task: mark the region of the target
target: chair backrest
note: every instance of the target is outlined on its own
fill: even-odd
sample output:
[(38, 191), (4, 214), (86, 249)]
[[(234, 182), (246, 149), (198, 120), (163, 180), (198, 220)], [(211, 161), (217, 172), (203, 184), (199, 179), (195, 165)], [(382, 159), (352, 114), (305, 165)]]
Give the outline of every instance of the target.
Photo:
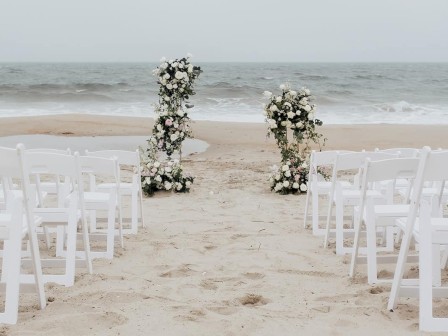
[(371, 152), (365, 151), (367, 152), (362, 152), (346, 153), (338, 154), (335, 161), (333, 172), (336, 173), (340, 171), (349, 170), (355, 170), (361, 168), (364, 164), (364, 163), (368, 158), (373, 161), (389, 159), (398, 157), (398, 154), (393, 154), (378, 152)]
[(119, 176), (118, 162), (116, 158), (90, 157), (92, 156), (79, 156), (79, 165), (81, 174), (87, 174), (102, 175), (111, 177), (118, 178)]
[(30, 153), (31, 152), (45, 153), (64, 154), (70, 155), (72, 154), (70, 148), (64, 149), (66, 150), (61, 149), (45, 148), (35, 148), (31, 149), (27, 149), (26, 152)]
[(30, 174), (39, 174), (58, 175), (76, 178), (77, 173), (76, 166), (76, 160), (75, 156), (64, 154), (48, 152), (26, 151), (25, 154), (25, 166), (27, 170)]
[(415, 179), (417, 172), (418, 167), (420, 160), (416, 158), (396, 158), (374, 161), (367, 157), (365, 164), (363, 182), (366, 183), (383, 181), (394, 180), (401, 178), (406, 179)]
[(92, 157), (113, 158), (117, 159), (119, 165), (129, 165), (139, 167), (140, 161), (140, 156), (138, 150), (134, 151), (114, 150), (108, 150), (89, 152), (91, 151), (86, 150), (85, 153), (86, 156)]
[(420, 151), (419, 149), (413, 148), (393, 148), (383, 149), (381, 150), (377, 148), (376, 147), (375, 151), (392, 154), (398, 154), (399, 157), (404, 158), (413, 158), (418, 156)]
[(11, 195), (10, 190), (10, 183), (11, 179), (19, 179), (21, 186), (23, 195), (22, 198), (25, 211), (27, 215), (27, 224), (30, 231), (34, 229), (33, 215), (32, 211), (35, 200), (35, 193), (33, 193), (30, 184), (29, 175), (25, 173), (25, 160), (24, 156), (25, 148), (23, 144), (17, 144), (16, 149), (0, 147), (0, 158), (2, 159), (0, 162), (0, 175), (6, 203), (9, 202), (8, 195)]
[(448, 179), (448, 151), (443, 151), (439, 150), (433, 151), (428, 147), (424, 147), (420, 154), (420, 160), (417, 175), (414, 184), (413, 191), (410, 198), (411, 209), (408, 215), (406, 226), (408, 233), (411, 231), (414, 225), (416, 216), (420, 205), (423, 187), (426, 182), (438, 182), (440, 187), (437, 199), (440, 202), (445, 183)]

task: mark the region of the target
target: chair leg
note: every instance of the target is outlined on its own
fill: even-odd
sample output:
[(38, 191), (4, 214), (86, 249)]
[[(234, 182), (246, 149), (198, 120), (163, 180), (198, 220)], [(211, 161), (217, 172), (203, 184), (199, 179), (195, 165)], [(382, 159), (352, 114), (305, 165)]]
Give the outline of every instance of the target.
[(378, 282), (377, 275), (377, 248), (376, 243), (377, 235), (376, 226), (374, 220), (373, 221), (370, 215), (366, 222), (367, 248), (367, 258), (368, 280), (368, 284), (374, 284)]
[(361, 227), (361, 216), (359, 213), (359, 220), (355, 221), (354, 230), (355, 228), (355, 233), (353, 245), (352, 255), (349, 273), (349, 277), (352, 278), (354, 277), (356, 270), (357, 262), (359, 247), (359, 243)]
[(339, 255), (343, 255), (344, 253), (344, 226), (343, 228), (344, 222), (344, 206), (342, 200), (338, 200), (340, 201), (336, 203), (336, 214), (335, 212), (336, 218), (336, 254)]
[(312, 224), (313, 234), (316, 235), (319, 233), (319, 194), (316, 192), (315, 191), (312, 195)]
[(138, 196), (137, 191), (134, 191), (133, 189), (131, 196), (131, 230), (130, 230), (132, 234), (137, 234), (138, 230)]
[(36, 287), (39, 303), (40, 309), (44, 309), (46, 305), (46, 298), (44, 288), (44, 283), (43, 278), (41, 261), (36, 232), (32, 224), (28, 234), (29, 236), (29, 241), (31, 256)]
[(141, 184), (139, 184), (139, 190), (140, 206), (140, 216), (143, 229), (144, 228), (146, 227), (144, 220), (143, 209), (143, 195), (142, 191)]
[(333, 200), (330, 194), (330, 198), (329, 200), (327, 218), (325, 231), (324, 244), (324, 248), (326, 248), (328, 247), (328, 243), (330, 231), (330, 224), (332, 215), (333, 201)]
[(308, 188), (306, 198), (305, 208), (303, 224), (303, 228), (306, 229), (307, 225), (308, 216), (308, 212), (310, 199), (310, 188)]
[(412, 237), (412, 232), (408, 229), (404, 234), (402, 240), (397, 261), (396, 268), (394, 275), (394, 278), (392, 283), (391, 290), (388, 302), (387, 309), (391, 311), (395, 308), (397, 303), (400, 289), (403, 277), (405, 266), (409, 251), (409, 249)]
[(0, 314), (0, 323), (11, 324), (16, 324), (18, 316), (19, 297), (20, 285), (20, 266), (21, 244), (21, 234), (20, 230), (10, 230), (10, 239), (4, 242), (4, 249), (2, 271), (3, 269), (2, 276), (5, 275), (6, 292), (5, 297), (5, 309), (3, 314)]

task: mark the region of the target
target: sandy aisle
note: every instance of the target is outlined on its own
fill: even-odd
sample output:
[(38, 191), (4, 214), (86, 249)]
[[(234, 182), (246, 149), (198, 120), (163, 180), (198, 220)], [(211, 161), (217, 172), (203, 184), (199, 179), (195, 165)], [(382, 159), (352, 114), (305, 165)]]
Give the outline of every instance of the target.
[[(84, 270), (79, 270), (75, 286), (69, 288), (47, 285), (47, 296), (54, 298), (45, 311), (36, 310), (34, 295), (23, 296), (18, 325), (3, 329), (4, 334), (13, 335), (296, 335), (383, 335), (417, 334), (418, 312), (416, 299), (403, 299), (395, 313), (387, 313), (388, 284), (373, 288), (366, 284), (363, 273), (353, 281), (347, 278), (348, 267), (343, 258), (334, 255), (333, 250), (322, 250), (321, 240), (302, 228), (304, 196), (280, 196), (270, 192), (266, 181), (270, 165), (278, 163), (279, 156), (272, 140), (265, 140), (265, 125), (206, 122), (196, 122), (194, 126), (195, 136), (211, 144), (207, 152), (189, 157), (184, 166), (197, 178), (192, 193), (184, 195), (161, 194), (144, 200), (147, 228), (140, 230), (138, 235), (126, 237), (124, 250), (118, 248), (113, 261), (94, 261), (94, 275), (85, 274)], [(333, 126), (325, 128), (329, 148), (355, 149), (381, 147), (423, 146), (448, 147), (448, 127), (444, 126)], [(0, 135), (33, 133), (58, 134), (69, 132), (79, 135), (144, 135), (150, 132), (150, 119), (141, 119), (67, 116), (58, 118), (16, 119), (0, 119)]]

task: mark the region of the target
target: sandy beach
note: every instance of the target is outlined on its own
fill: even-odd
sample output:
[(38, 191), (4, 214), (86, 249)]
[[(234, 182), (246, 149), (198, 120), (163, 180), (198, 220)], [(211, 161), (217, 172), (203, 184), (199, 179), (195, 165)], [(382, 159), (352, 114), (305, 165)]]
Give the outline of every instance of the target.
[[(210, 144), (206, 151), (189, 155), (183, 165), (196, 179), (190, 194), (158, 194), (154, 197), (144, 199), (144, 211), (147, 228), (140, 228), (138, 235), (126, 237), (124, 250), (117, 246), (114, 260), (94, 260), (94, 275), (78, 270), (75, 286), (68, 288), (46, 284), (46, 291), (49, 304), (45, 310), (38, 310), (35, 295), (21, 295), (19, 322), (14, 326), (0, 328), (0, 335), (291, 335), (393, 335), (418, 334), (418, 300), (401, 298), (399, 308), (393, 313), (386, 311), (390, 285), (368, 286), (363, 266), (354, 280), (348, 279), (348, 267), (344, 258), (335, 255), (333, 249), (322, 249), (322, 240), (303, 227), (305, 196), (281, 196), (271, 192), (267, 180), (271, 165), (279, 163), (280, 155), (272, 139), (266, 139), (266, 125), (260, 124), (197, 121), (192, 124), (195, 137)], [(0, 119), (0, 136), (40, 134), (72, 137), (89, 136), (92, 144), (102, 136), (147, 136), (151, 133), (152, 119), (143, 118), (67, 115)], [(374, 125), (332, 125), (321, 128), (327, 140), (326, 149), (367, 149), (397, 147), (421, 147), (425, 145), (448, 148), (448, 126)], [(52, 144), (43, 140), (42, 146), (48, 147)]]

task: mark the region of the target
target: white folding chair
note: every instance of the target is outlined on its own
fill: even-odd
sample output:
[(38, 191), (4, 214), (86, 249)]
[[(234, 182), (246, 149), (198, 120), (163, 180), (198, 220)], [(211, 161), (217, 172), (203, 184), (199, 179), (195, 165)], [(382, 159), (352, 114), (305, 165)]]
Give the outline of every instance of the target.
[[(308, 179), (308, 183), (304, 219), (304, 228), (306, 228), (309, 216), (308, 212), (310, 203), (311, 200), (312, 212), (312, 229), (313, 235), (325, 235), (325, 228), (321, 228), (319, 225), (319, 221), (322, 216), (319, 216), (319, 199), (324, 195), (328, 204), (328, 198), (332, 183), (330, 181), (326, 181), (319, 172), (320, 169), (332, 169), (337, 154), (342, 153), (348, 153), (351, 151), (329, 151), (317, 152), (313, 150), (310, 156), (310, 165)], [(343, 180), (343, 187), (349, 187), (352, 185)]]
[[(402, 217), (406, 217), (410, 208), (409, 204), (398, 203), (393, 201), (386, 204), (376, 204), (374, 199), (367, 197), (367, 192), (373, 188), (376, 183), (383, 182), (388, 182), (394, 191), (396, 180), (403, 179), (411, 181), (415, 179), (419, 162), (418, 158), (398, 158), (376, 161), (367, 160), (363, 169), (360, 204), (355, 210), (357, 214), (355, 224), (355, 235), (349, 276), (354, 277), (357, 262), (367, 262), (368, 283), (373, 284), (387, 280), (378, 280), (377, 264), (379, 260), (382, 263), (396, 262), (396, 255), (385, 255), (377, 256), (377, 252), (382, 251), (393, 252), (394, 246), (393, 234), (395, 229), (395, 219)], [(367, 247), (366, 252), (367, 256), (358, 256), (360, 241), (361, 224), (364, 223), (366, 228), (366, 241)], [(388, 234), (386, 248), (381, 248), (377, 247), (377, 237), (379, 229), (387, 229)]]
[(92, 274), (92, 266), (90, 252), (90, 246), (85, 211), (82, 201), (82, 194), (83, 190), (80, 182), (79, 163), (79, 154), (72, 155), (38, 152), (26, 152), (24, 168), (25, 174), (32, 176), (45, 174), (51, 178), (57, 179), (61, 178), (64, 180), (59, 185), (59, 196), (56, 205), (39, 207), (34, 209), (34, 213), (39, 216), (42, 220), (41, 226), (56, 228), (56, 256), (65, 258), (61, 259), (50, 258), (41, 260), (44, 269), (64, 268), (65, 273), (52, 273), (44, 272), (44, 278), (45, 282), (54, 282), (68, 287), (74, 284), (76, 261), (76, 251), (77, 231), (78, 223), (80, 224), (84, 250), (82, 252), (82, 258), (79, 263), (87, 268), (88, 272)]
[[(41, 309), (45, 308), (46, 302), (42, 272), (41, 261), (38, 244), (38, 240), (36, 232), (36, 227), (41, 223), (41, 218), (34, 216), (32, 212), (32, 208), (35, 203), (35, 192), (33, 193), (28, 176), (23, 172), (24, 150), (24, 146), (20, 144), (15, 149), (0, 147), (0, 175), (6, 203), (13, 202), (12, 197), (18, 197), (23, 199), (23, 210), (24, 214), (18, 219), (14, 218), (14, 222), (11, 222), (11, 225), (16, 225), (20, 227), (22, 235), (24, 232), (22, 223), (25, 222), (25, 230), (29, 249), (29, 253), (33, 272), (30, 280), (25, 282), (24, 275), (20, 275), (20, 285), (28, 283), (34, 288), (38, 296), (39, 305)], [(21, 186), (20, 194), (15, 190), (8, 189), (10, 183), (14, 178)], [(6, 270), (3, 268), (2, 278), (4, 278)], [(6, 260), (13, 258), (8, 256)]]
[[(118, 162), (115, 158), (114, 159), (97, 157), (83, 156), (80, 159), (80, 166), (81, 174), (89, 179), (90, 183), (91, 189), (83, 193), (84, 202), (86, 210), (90, 213), (90, 237), (97, 240), (106, 238), (106, 251), (92, 251), (92, 258), (103, 258), (112, 259), (114, 252), (115, 229), (116, 217), (118, 211), (118, 238), (123, 248), (123, 239), (121, 210), (118, 204), (118, 200), (120, 187), (120, 172)], [(103, 191), (99, 191), (96, 187), (96, 185), (92, 185), (92, 181), (95, 181), (100, 178), (106, 178), (111, 179), (112, 187)], [(103, 210), (107, 211), (107, 229), (97, 228), (97, 210)]]
[[(420, 228), (423, 225), (430, 225), (431, 232), (442, 219), (432, 220), (423, 222), (417, 218), (422, 198), (422, 190), (425, 182), (440, 182), (440, 191), (438, 196), (436, 195), (431, 198), (432, 215), (436, 217), (440, 217), (440, 196), (443, 192), (445, 181), (448, 180), (448, 151), (431, 151), (429, 147), (425, 147), (422, 151), (417, 176), (415, 180), (411, 196), (410, 209), (408, 216), (404, 219), (397, 219), (397, 225), (404, 231), (391, 289), (388, 305), (388, 309), (392, 310), (396, 307), (399, 296), (414, 296), (418, 295), (418, 282), (414, 279), (403, 279), (404, 271), (412, 238), (418, 243), (420, 239)], [(427, 276), (433, 276), (432, 281), (436, 286), (440, 286), (441, 277), (440, 264), (440, 249), (437, 245), (438, 253), (433, 252), (430, 260), (433, 264), (432, 269), (433, 273)], [(448, 223), (443, 219), (445, 225), (448, 229)], [(418, 259), (422, 262), (422, 256)]]
[[(121, 200), (121, 196), (131, 196), (131, 224), (130, 228), (124, 227), (123, 230), (123, 234), (137, 234), (139, 217), (143, 227), (145, 226), (143, 212), (143, 202), (141, 182), (140, 163), (140, 155), (138, 150), (135, 151), (109, 150), (90, 152), (86, 149), (86, 156), (109, 158), (116, 158), (121, 169), (125, 168), (129, 168), (133, 170), (132, 178), (132, 182), (123, 181), (123, 178), (120, 182), (119, 204), (122, 215), (123, 213)], [(107, 190), (116, 186), (112, 183), (96, 183), (96, 181), (92, 181), (92, 187), (95, 187), (98, 191)], [(122, 173), (120, 177), (124, 177)]]
[[(337, 154), (333, 168), (332, 179), (332, 183), (330, 191), (330, 199), (327, 218), (326, 229), (324, 241), (324, 247), (327, 248), (330, 232), (330, 225), (332, 217), (332, 210), (335, 205), (335, 218), (336, 226), (335, 230), (336, 236), (336, 254), (341, 255), (352, 252), (352, 247), (344, 247), (344, 240), (348, 234), (353, 235), (354, 228), (344, 229), (344, 210), (348, 207), (353, 207), (359, 205), (361, 194), (359, 182), (359, 176), (360, 170), (366, 159), (369, 158), (372, 160), (382, 160), (397, 157), (397, 155), (377, 152), (358, 152), (356, 153)], [(353, 188), (344, 188), (342, 184), (343, 179), (338, 176), (341, 172), (356, 172), (352, 176), (354, 184)], [(373, 197), (379, 202), (385, 203), (387, 199), (385, 195), (379, 191), (370, 189), (367, 193), (368, 197)]]

